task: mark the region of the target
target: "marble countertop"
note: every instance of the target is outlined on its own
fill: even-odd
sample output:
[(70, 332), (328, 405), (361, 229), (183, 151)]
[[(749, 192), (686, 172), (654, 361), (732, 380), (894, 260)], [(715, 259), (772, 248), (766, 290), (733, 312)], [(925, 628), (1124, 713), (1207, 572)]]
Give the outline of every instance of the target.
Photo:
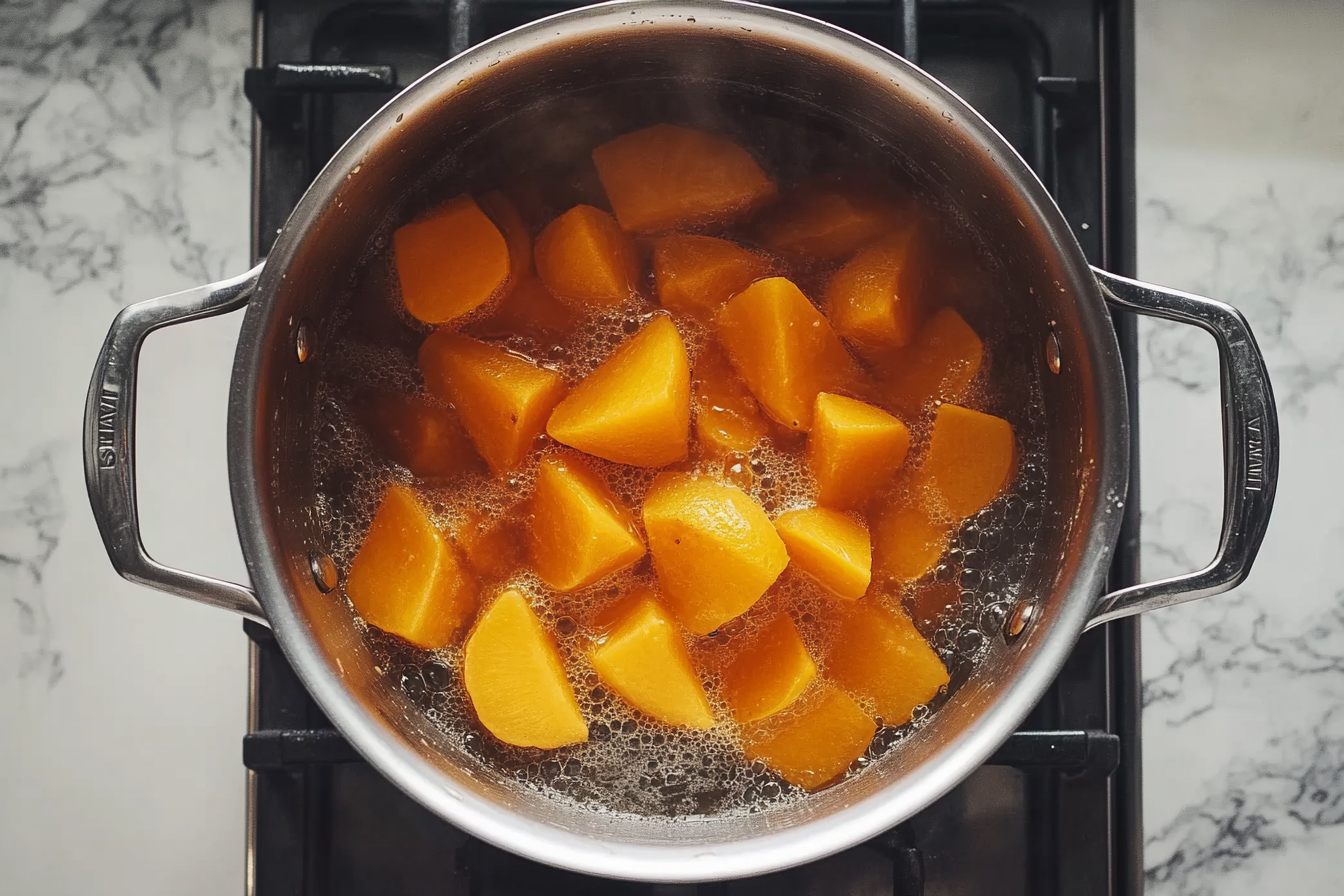
[[(251, 114), (240, 88), (252, 41), (247, 0), (21, 0), (0, 9), (0, 384), (0, 636), (0, 893), (235, 894), (243, 884), (243, 783), (239, 739), (245, 724), (247, 644), (238, 619), (123, 582), (108, 565), (84, 494), (79, 426), (89, 371), (112, 315), (125, 304), (240, 272), (247, 262)], [(1281, 416), (1283, 454), (1276, 516), (1251, 579), (1231, 594), (1151, 614), (1144, 620), (1144, 790), (1148, 890), (1156, 894), (1338, 893), (1344, 834), (1344, 565), (1330, 559), (1344, 537), (1344, 467), (1335, 462), (1344, 424), (1344, 91), (1344, 6), (1270, 0), (1138, 0), (1140, 275), (1231, 302), (1248, 315), (1269, 361)], [(145, 345), (139, 431), (140, 493), (146, 546), (170, 564), (240, 580), (244, 573), (228, 500), (223, 421), (238, 315), (155, 334)], [(1193, 568), (1212, 555), (1221, 507), (1218, 369), (1211, 339), (1188, 328), (1144, 322), (1142, 329), (1143, 570), (1149, 578)]]
[[(1344, 621), (1344, 566), (1331, 559), (1344, 542), (1344, 470), (1336, 461), (1344, 423), (1344, 130), (1343, 5), (1263, 1), (1138, 3), (1138, 111), (1139, 271), (1145, 278), (1225, 300), (1245, 312), (1267, 358), (1280, 415), (1282, 456), (1275, 515), (1251, 578), (1232, 593), (1149, 614), (1143, 624), (1144, 788), (1148, 891), (1156, 894), (1339, 893), (1344, 884)], [(1190, 569), (1212, 557), (1222, 507), (1218, 369), (1211, 338), (1183, 327), (1145, 323), (1140, 332), (1143, 573), (1150, 578)]]

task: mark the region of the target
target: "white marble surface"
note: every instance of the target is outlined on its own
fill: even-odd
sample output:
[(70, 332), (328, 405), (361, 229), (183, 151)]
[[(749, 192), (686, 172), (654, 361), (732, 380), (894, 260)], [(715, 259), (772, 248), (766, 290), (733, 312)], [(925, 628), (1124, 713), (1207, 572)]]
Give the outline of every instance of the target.
[[(246, 641), (237, 619), (123, 582), (111, 570), (89, 511), (83, 484), (79, 421), (91, 366), (111, 319), (121, 305), (246, 269), (250, 115), (239, 86), (251, 47), (249, 3), (187, 0), (21, 0), (0, 4), (0, 702), (0, 894), (238, 894), (243, 886), (243, 779), (239, 739), (246, 722)], [(223, 444), (227, 375), (238, 323), (224, 319), (152, 337), (146, 347), (141, 498), (144, 504), (147, 544), (164, 560), (229, 576), (244, 574), (229, 506)]]
[[(1140, 274), (1151, 279), (1237, 304), (1254, 326), (1275, 386), (1282, 436), (1281, 474), (1274, 521), (1250, 580), (1231, 594), (1151, 614), (1143, 626), (1146, 862), (1149, 892), (1163, 896), (1276, 892), (1330, 895), (1344, 890), (1344, 738), (1344, 566), (1338, 558), (1344, 531), (1344, 473), (1336, 460), (1344, 426), (1344, 132), (1344, 5), (1301, 2), (1140, 2), (1138, 30)], [(1210, 338), (1173, 325), (1149, 324), (1142, 327), (1143, 569), (1149, 578), (1195, 567), (1211, 558), (1222, 499), (1216, 356)]]
[[(241, 888), (246, 643), (236, 619), (124, 583), (111, 572), (87, 507), (82, 480), (78, 426), (91, 363), (115, 309), (124, 304), (242, 270), (246, 263), (249, 112), (239, 86), (251, 43), (246, 0), (33, 0), (0, 4), (0, 383), (0, 601), (0, 893), (236, 894)], [(1232, 595), (1153, 614), (1145, 625), (1145, 797), (1150, 891), (1162, 894), (1339, 893), (1344, 880), (1335, 851), (1344, 844), (1344, 566), (1334, 559), (1344, 528), (1337, 446), (1344, 434), (1344, 91), (1344, 6), (1304, 0), (1139, 0), (1139, 172), (1142, 275), (1237, 303), (1256, 326), (1277, 386), (1285, 450), (1276, 519), (1253, 577)], [(151, 338), (145, 350), (140, 439), (145, 542), (163, 560), (225, 577), (243, 574), (228, 502), (222, 443), (226, 384), (237, 319), (183, 326)], [(1212, 552), (1221, 499), (1216, 372), (1211, 341), (1179, 327), (1143, 326), (1144, 563), (1150, 577), (1194, 566)]]

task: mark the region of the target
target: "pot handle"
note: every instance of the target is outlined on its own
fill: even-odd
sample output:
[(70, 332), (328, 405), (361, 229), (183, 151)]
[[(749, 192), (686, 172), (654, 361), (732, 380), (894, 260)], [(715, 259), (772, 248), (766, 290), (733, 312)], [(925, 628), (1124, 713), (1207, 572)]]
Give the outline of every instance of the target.
[(1108, 304), (1124, 310), (1198, 326), (1216, 337), (1220, 358), (1223, 410), (1224, 456), (1224, 514), (1219, 544), (1213, 561), (1202, 570), (1126, 588), (1102, 597), (1086, 627), (1090, 628), (1112, 620), (1228, 591), (1246, 579), (1267, 529), (1276, 490), (1279, 454), (1278, 421), (1266, 365), (1247, 322), (1238, 309), (1218, 301), (1126, 278), (1092, 268)]
[(244, 306), (252, 296), (264, 263), (239, 276), (128, 306), (113, 321), (92, 375), (85, 411), (84, 460), (87, 488), (93, 513), (114, 569), (127, 580), (231, 611), (265, 623), (264, 613), (253, 591), (244, 586), (165, 566), (148, 556), (141, 539), (137, 509), (134, 458), (134, 424), (139, 354), (144, 340), (152, 332), (163, 327), (226, 313)]

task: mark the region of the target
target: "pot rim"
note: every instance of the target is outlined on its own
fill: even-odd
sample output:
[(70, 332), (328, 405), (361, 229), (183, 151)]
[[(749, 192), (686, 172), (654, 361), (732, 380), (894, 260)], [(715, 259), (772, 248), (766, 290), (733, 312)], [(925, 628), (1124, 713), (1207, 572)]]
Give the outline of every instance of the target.
[[(869, 840), (937, 800), (971, 774), (1015, 730), (1055, 678), (1084, 627), (1102, 590), (1121, 518), (1108, 510), (1108, 496), (1125, 494), (1128, 479), (1129, 445), (1127, 401), (1118, 347), (1103, 298), (1076, 239), (1044, 186), (1008, 142), (968, 104), (926, 72), (875, 43), (801, 14), (734, 0), (616, 0), (544, 18), (481, 43), (432, 70), (386, 104), (345, 143), (306, 191), (278, 237), (244, 319), (234, 365), (228, 428), (230, 476), (237, 527), (251, 578), (281, 648), (314, 700), (355, 749), (401, 790), (455, 826), (484, 841), (536, 861), (582, 873), (623, 879), (688, 883), (758, 875), (808, 863)], [(344, 687), (338, 674), (318, 650), (280, 571), (288, 564), (262, 502), (270, 464), (259, 452), (258, 395), (273, 297), (303, 237), (328, 206), (344, 178), (376, 143), (389, 138), (396, 116), (420, 110), (505, 57), (542, 48), (563, 33), (566, 38), (629, 27), (743, 27), (825, 49), (922, 91), (928, 102), (955, 110), (956, 127), (993, 161), (1049, 234), (1078, 302), (1095, 306), (1080, 314), (1081, 331), (1094, 366), (1100, 425), (1093, 475), (1096, 500), (1080, 512), (1080, 560), (1066, 600), (1037, 626), (1049, 626), (1018, 674), (993, 706), (943, 746), (938, 759), (907, 773), (880, 792), (812, 822), (713, 847), (604, 841), (522, 816), (480, 796), (454, 788), (434, 766), (408, 744), (384, 735), (382, 726)]]

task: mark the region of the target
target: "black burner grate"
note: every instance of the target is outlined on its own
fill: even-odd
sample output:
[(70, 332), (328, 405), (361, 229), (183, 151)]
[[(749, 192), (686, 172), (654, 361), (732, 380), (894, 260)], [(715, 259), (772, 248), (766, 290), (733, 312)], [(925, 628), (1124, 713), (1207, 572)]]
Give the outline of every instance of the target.
[[(1126, 619), (1087, 633), (1028, 723), (977, 774), (921, 815), (866, 845), (799, 869), (750, 880), (695, 886), (647, 886), (582, 877), (537, 865), (469, 838), (406, 798), (359, 758), (312, 703), (266, 628), (245, 623), (252, 645), (252, 722), (242, 750), (249, 773), (248, 892), (260, 896), (336, 896), (416, 894), (803, 894), (977, 894), (1050, 896), (1141, 893), (1141, 848), (1138, 653), (1137, 623)], [(1134, 274), (1133, 0), (1012, 0), (995, 4), (954, 0), (810, 0), (777, 4), (841, 26), (914, 59), (967, 100), (1007, 138), (1050, 188), (1091, 262), (1123, 274)], [(349, 135), (395, 93), (454, 53), (492, 35), (577, 4), (482, 0), (412, 3), (371, 0), (255, 0), (255, 67), (245, 73), (245, 91), (255, 110), (253, 255), (262, 256), (314, 175)], [(1137, 578), (1137, 455), (1112, 577), (1114, 588)], [(1132, 432), (1137, 446), (1134, 324), (1129, 315), (1117, 315), (1116, 324), (1129, 381)]]

